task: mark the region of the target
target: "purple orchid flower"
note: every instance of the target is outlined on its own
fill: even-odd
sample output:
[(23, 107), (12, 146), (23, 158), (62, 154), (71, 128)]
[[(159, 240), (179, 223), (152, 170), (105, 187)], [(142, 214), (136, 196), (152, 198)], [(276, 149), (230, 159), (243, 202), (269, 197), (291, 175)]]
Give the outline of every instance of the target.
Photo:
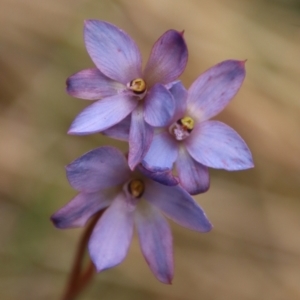
[(160, 37), (154, 45), (148, 62), (143, 72), (141, 54), (135, 42), (123, 31), (110, 23), (94, 20), (87, 20), (85, 24), (84, 34), (86, 49), (97, 68), (82, 70), (67, 79), (67, 92), (74, 97), (90, 100), (101, 100), (94, 103), (82, 111), (73, 122), (69, 130), (69, 134), (83, 135), (101, 132), (122, 139), (124, 130), (120, 129), (125, 121), (125, 126), (130, 126), (129, 139), (129, 154), (128, 163), (132, 170), (139, 163), (148, 150), (153, 137), (153, 127), (164, 127), (172, 117), (175, 109), (174, 99), (165, 85), (177, 79), (184, 70), (186, 65), (188, 56), (187, 49), (182, 33), (170, 29)]
[(166, 186), (153, 181), (145, 176), (141, 167), (141, 173), (138, 166), (133, 173), (129, 168), (125, 156), (116, 148), (106, 146), (92, 150), (74, 161), (66, 167), (68, 179), (72, 187), (79, 191), (78, 195), (65, 206), (52, 216), (52, 220), (57, 228), (63, 228), (80, 227), (85, 225), (91, 216), (106, 208), (103, 214), (94, 228), (88, 246), (91, 258), (99, 272), (117, 265), (123, 261), (127, 254), (132, 237), (134, 224), (136, 226), (139, 237), (141, 250), (150, 268), (158, 280), (164, 283), (171, 283), (173, 275), (173, 261), (172, 238), (170, 227), (161, 212), (177, 223), (187, 228), (201, 232), (207, 232), (211, 230), (212, 226), (201, 208), (187, 192), (179, 186)]
[(161, 182), (161, 172), (168, 174), (168, 170), (172, 169), (174, 162), (181, 185), (192, 195), (207, 191), (210, 182), (209, 178), (208, 167), (229, 170), (241, 170), (254, 167), (251, 153), (243, 139), (230, 127), (218, 121), (208, 120), (223, 110), (239, 89), (245, 77), (244, 61), (228, 60), (217, 64), (197, 78), (187, 92), (180, 82), (173, 83), (169, 88), (176, 102), (176, 110), (174, 116), (165, 128), (159, 130), (155, 136), (148, 152), (141, 163), (151, 173), (154, 180)]

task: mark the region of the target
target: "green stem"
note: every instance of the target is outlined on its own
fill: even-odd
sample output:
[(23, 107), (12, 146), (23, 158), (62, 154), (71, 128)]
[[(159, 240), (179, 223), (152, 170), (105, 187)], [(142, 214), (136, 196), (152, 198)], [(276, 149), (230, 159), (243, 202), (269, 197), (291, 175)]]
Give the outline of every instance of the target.
[(61, 300), (73, 300), (83, 289), (90, 281), (95, 273), (95, 269), (91, 260), (85, 271), (82, 272), (82, 265), (85, 252), (87, 244), (94, 228), (94, 227), (104, 211), (104, 209), (95, 215), (88, 225), (81, 238), (75, 257), (74, 262), (65, 292)]

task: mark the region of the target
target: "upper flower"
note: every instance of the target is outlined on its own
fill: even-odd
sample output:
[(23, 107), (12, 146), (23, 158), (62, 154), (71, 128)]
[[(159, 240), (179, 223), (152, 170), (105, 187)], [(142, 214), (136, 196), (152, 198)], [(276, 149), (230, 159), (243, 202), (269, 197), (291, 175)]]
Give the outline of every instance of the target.
[(93, 230), (89, 243), (89, 251), (91, 258), (99, 272), (121, 263), (127, 254), (132, 237), (134, 224), (136, 225), (142, 252), (150, 268), (159, 281), (166, 283), (171, 283), (173, 275), (173, 261), (172, 238), (170, 227), (161, 212), (177, 223), (187, 228), (201, 232), (208, 232), (212, 227), (205, 214), (201, 208), (185, 190), (178, 186), (166, 186), (153, 181), (145, 176), (142, 168), (133, 172), (129, 169), (124, 155), (115, 148), (106, 146), (95, 149), (85, 154), (67, 166), (67, 176), (72, 187), (79, 191), (78, 195), (65, 206), (52, 216), (53, 223), (59, 228), (66, 228), (84, 226), (90, 217), (99, 211), (107, 208)]
[[(243, 139), (230, 127), (218, 121), (208, 120), (223, 110), (240, 88), (245, 77), (245, 61), (228, 60), (218, 64), (199, 76), (187, 92), (180, 82), (176, 82), (169, 88), (176, 102), (175, 116), (169, 122), (166, 127), (158, 131), (154, 138), (150, 148), (143, 160), (143, 165), (150, 171), (155, 180), (161, 181), (161, 172), (167, 173), (175, 163), (180, 183), (189, 193), (194, 194), (206, 191), (209, 187), (209, 180), (208, 167), (229, 170), (240, 170), (254, 167), (251, 153)], [(157, 178), (154, 177), (157, 171)]]
[(183, 71), (187, 62), (187, 48), (182, 34), (174, 30), (169, 30), (160, 37), (154, 45), (144, 71), (142, 71), (142, 61), (140, 52), (136, 44), (126, 33), (110, 23), (94, 20), (88, 20), (85, 24), (84, 34), (87, 51), (97, 68), (83, 70), (67, 79), (67, 90), (69, 94), (75, 97), (91, 100), (101, 99), (83, 110), (76, 118), (69, 129), (69, 133), (81, 135), (105, 131), (106, 129), (112, 128), (106, 133), (118, 138), (122, 138), (122, 130), (120, 126), (112, 127), (122, 121), (126, 123), (130, 122), (129, 147), (129, 165), (132, 170), (137, 165), (148, 150), (153, 137), (153, 127), (165, 126), (171, 119), (175, 109), (174, 99), (164, 85), (176, 80)]

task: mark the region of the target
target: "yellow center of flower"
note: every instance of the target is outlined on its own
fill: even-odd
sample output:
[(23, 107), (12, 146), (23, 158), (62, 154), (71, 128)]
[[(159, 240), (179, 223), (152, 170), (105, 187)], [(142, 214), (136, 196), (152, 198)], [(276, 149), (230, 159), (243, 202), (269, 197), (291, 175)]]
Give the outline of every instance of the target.
[(131, 195), (135, 198), (139, 198), (143, 195), (145, 188), (143, 181), (142, 181), (138, 179), (135, 179), (131, 181), (130, 182), (128, 185), (128, 190)]
[(187, 116), (183, 118), (178, 121), (181, 126), (182, 124), (183, 129), (189, 132), (191, 132), (193, 130), (194, 126), (194, 120), (190, 117)]
[(129, 83), (129, 89), (133, 91), (133, 92), (137, 94), (141, 94), (145, 92), (147, 87), (146, 88), (146, 83), (142, 78), (138, 78), (133, 80)]
[(189, 116), (185, 116), (174, 123), (169, 127), (169, 132), (174, 136), (176, 140), (180, 141), (185, 139), (189, 136), (192, 131), (194, 127), (194, 120), (190, 117)]

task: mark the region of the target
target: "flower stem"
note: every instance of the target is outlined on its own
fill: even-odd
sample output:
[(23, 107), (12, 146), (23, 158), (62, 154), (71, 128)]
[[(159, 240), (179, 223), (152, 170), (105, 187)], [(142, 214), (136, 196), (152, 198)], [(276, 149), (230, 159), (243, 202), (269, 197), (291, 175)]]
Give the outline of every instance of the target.
[(65, 292), (61, 300), (73, 300), (83, 289), (90, 281), (95, 273), (95, 269), (93, 264), (90, 260), (88, 267), (82, 272), (82, 265), (87, 244), (92, 233), (93, 229), (101, 215), (103, 214), (104, 210), (102, 210), (95, 215), (90, 222), (84, 232), (79, 243), (77, 251), (75, 257), (73, 265), (69, 278)]

